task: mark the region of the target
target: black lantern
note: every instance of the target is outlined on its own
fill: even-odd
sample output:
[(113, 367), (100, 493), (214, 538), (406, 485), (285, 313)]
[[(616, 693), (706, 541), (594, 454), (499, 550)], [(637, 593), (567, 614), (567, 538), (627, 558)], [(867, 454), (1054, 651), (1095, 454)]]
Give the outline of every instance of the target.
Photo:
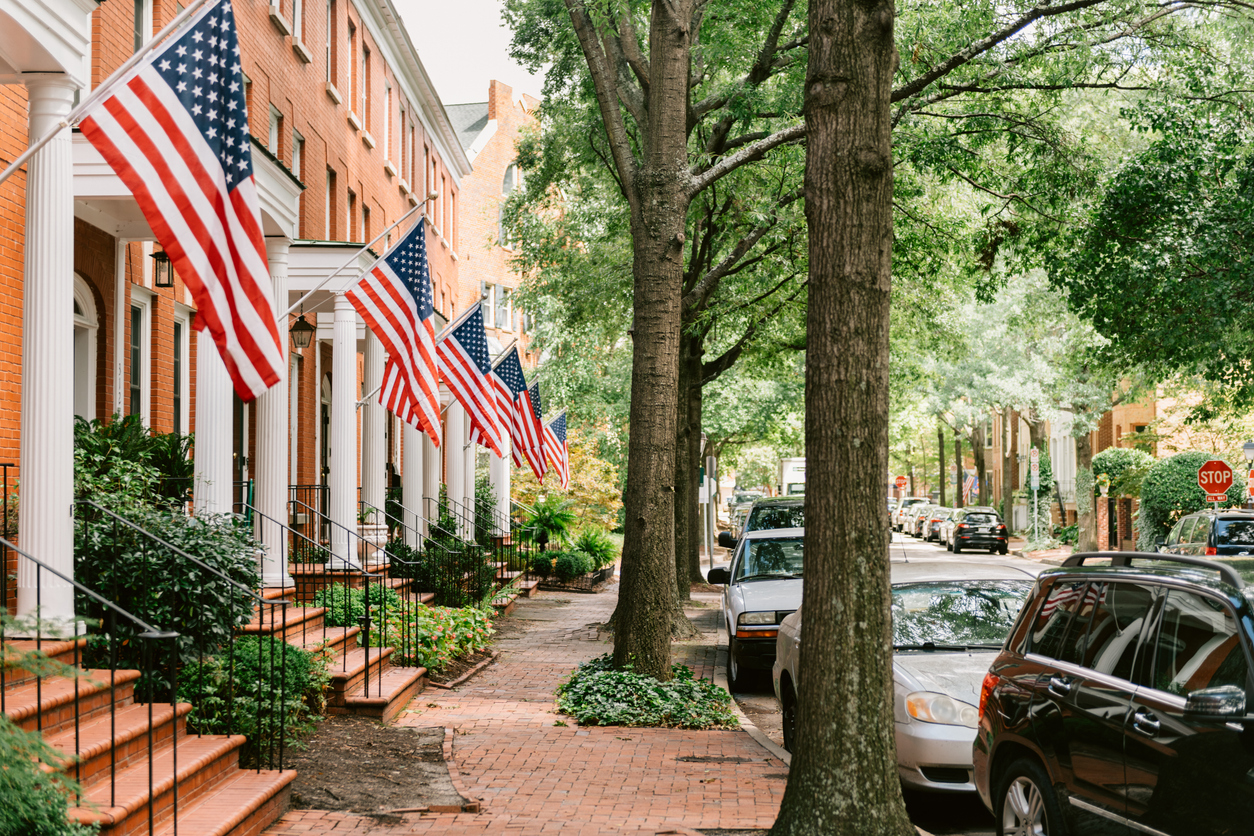
[(167, 254), (163, 251), (158, 251), (150, 254), (153, 261), (154, 279), (154, 285), (158, 288), (174, 288), (174, 276), (170, 260)]
[(315, 329), (306, 319), (302, 313), (298, 319), (292, 326), (290, 330), (291, 339), (294, 347), (301, 349), (307, 348), (311, 343)]

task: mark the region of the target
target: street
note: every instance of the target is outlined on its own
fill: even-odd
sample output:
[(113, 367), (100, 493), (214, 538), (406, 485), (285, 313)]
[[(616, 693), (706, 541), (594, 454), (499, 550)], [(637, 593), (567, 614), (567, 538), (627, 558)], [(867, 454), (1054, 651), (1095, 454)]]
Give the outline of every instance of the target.
[[(992, 836), (995, 832), (994, 820), (976, 795), (933, 793), (908, 792), (904, 795), (913, 823), (936, 836)], [(741, 709), (759, 729), (781, 747), (783, 742), (778, 706), (768, 672), (734, 695)], [(959, 559), (965, 562), (1002, 561), (1017, 559), (965, 553), (956, 558), (942, 546), (894, 532), (891, 549), (892, 560), (925, 561), (942, 561)]]

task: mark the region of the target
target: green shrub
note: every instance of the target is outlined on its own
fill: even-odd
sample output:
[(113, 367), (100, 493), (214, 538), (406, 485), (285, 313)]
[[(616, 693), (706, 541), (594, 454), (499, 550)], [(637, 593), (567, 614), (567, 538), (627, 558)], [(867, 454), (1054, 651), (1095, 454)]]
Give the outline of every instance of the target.
[(203, 734), (244, 734), (250, 739), (242, 760), (254, 766), (273, 740), (277, 752), (277, 735), (282, 734), (286, 746), (295, 745), (309, 732), (325, 707), (325, 691), (330, 682), (329, 657), (326, 653), (305, 651), (272, 637), (245, 637), (235, 642), (232, 654), (220, 654), (188, 666), (181, 674), (178, 692), (180, 701), (192, 703), (193, 709), (186, 719), (190, 731)]
[[(329, 626), (340, 627), (358, 626), (360, 620), (365, 614), (367, 591), (363, 589), (348, 588), (340, 583), (316, 591), (313, 602), (314, 607), (326, 607), (325, 623)], [(390, 587), (371, 579), (369, 586), (369, 602), (371, 607), (389, 611), (401, 609), (402, 602), (398, 593)]]
[(557, 710), (573, 717), (582, 725), (656, 726), (699, 729), (737, 728), (739, 724), (731, 704), (731, 694), (711, 682), (694, 679), (690, 669), (682, 665), (672, 665), (672, 679), (664, 683), (636, 672), (629, 666), (623, 670), (614, 670), (611, 655), (606, 654), (576, 668), (570, 679), (557, 688)]
[(554, 564), (554, 573), (559, 581), (566, 583), (573, 581), (593, 571), (593, 561), (588, 555), (577, 551), (557, 553)]
[(619, 556), (619, 551), (611, 539), (602, 531), (592, 528), (584, 528), (573, 543), (575, 549), (589, 555), (593, 560), (595, 570), (613, 564)]
[(547, 543), (557, 546), (564, 545), (570, 536), (570, 532), (576, 521), (576, 516), (571, 509), (573, 504), (571, 500), (555, 496), (550, 496), (536, 503), (520, 532), (522, 537), (530, 542)]
[(453, 660), (473, 653), (485, 648), (491, 635), (495, 632), (491, 624), (489, 608), (473, 607), (451, 608), (419, 605), (406, 614), (400, 611), (389, 613), (382, 634), (381, 643), (394, 649), (393, 660), (396, 664), (421, 666), (437, 673)]
[(540, 552), (535, 554), (531, 557), (529, 566), (531, 573), (543, 578), (549, 576), (552, 572), (554, 568), (553, 563), (556, 552)]
[(1105, 474), (1110, 479), (1109, 496), (1137, 496), (1140, 492), (1142, 481), (1155, 462), (1151, 455), (1139, 449), (1131, 448), (1110, 447), (1095, 455), (1092, 460), (1092, 470), (1095, 475)]
[[(1215, 457), (1209, 453), (1191, 450), (1156, 462), (1145, 475), (1141, 485), (1140, 506), (1137, 516), (1138, 537), (1137, 548), (1143, 551), (1154, 551), (1157, 540), (1166, 536), (1173, 524), (1183, 516), (1206, 507), (1205, 494), (1197, 485), (1197, 472), (1201, 465)], [(1240, 506), (1245, 486), (1241, 479), (1235, 479), (1227, 494), (1227, 502), (1221, 504), (1225, 507)]]
[(1062, 544), (1073, 545), (1078, 541), (1078, 524), (1073, 524), (1065, 527), (1060, 527), (1057, 533), (1057, 538)]

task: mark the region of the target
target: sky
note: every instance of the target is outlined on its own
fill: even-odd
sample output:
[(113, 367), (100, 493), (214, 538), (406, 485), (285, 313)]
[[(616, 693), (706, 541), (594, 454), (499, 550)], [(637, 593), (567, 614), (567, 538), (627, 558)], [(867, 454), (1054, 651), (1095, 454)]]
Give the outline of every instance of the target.
[(527, 93), (539, 98), (543, 78), (531, 75), (510, 59), (508, 52), (511, 33), (501, 20), (501, 3), (494, 0), (394, 0), (424, 67), (445, 105), (487, 101), (489, 80), (496, 79), (510, 85), (516, 94)]

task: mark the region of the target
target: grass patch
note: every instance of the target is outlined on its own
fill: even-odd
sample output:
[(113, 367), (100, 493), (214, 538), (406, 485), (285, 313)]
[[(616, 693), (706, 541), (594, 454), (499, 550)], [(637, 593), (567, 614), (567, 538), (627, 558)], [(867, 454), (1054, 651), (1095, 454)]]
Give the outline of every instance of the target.
[(606, 654), (577, 667), (570, 679), (557, 688), (557, 708), (560, 713), (571, 716), (581, 725), (647, 726), (698, 729), (731, 729), (739, 727), (729, 693), (711, 682), (694, 679), (691, 669), (680, 664), (672, 665), (672, 680), (665, 682), (637, 673), (630, 666), (621, 670), (613, 669), (611, 654)]

